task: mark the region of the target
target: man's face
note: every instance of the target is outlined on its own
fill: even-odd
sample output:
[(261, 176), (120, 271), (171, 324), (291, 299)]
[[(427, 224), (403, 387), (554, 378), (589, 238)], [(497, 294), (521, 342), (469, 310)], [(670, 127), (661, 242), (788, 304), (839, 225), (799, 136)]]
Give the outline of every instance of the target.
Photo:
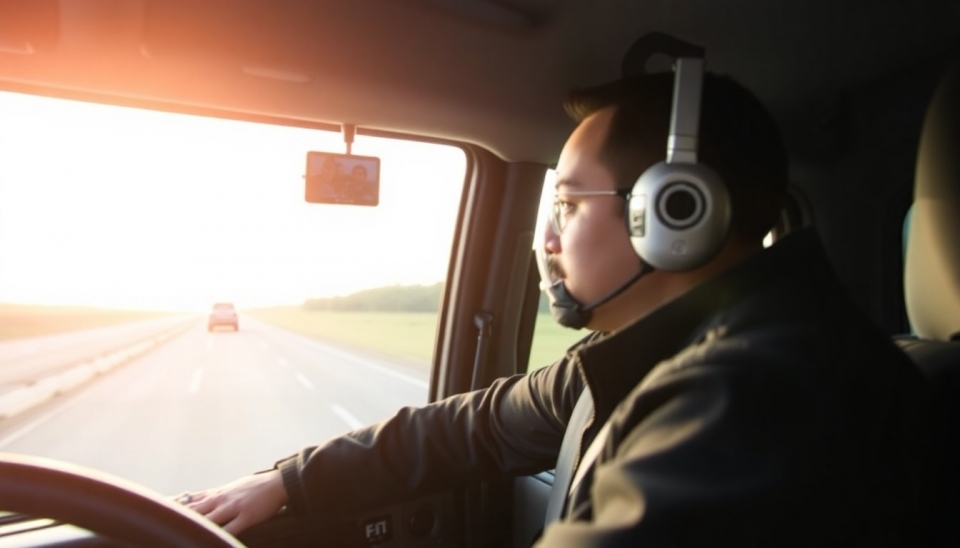
[[(568, 292), (581, 304), (588, 305), (615, 290), (637, 273), (640, 263), (631, 245), (623, 217), (624, 199), (615, 195), (575, 196), (575, 192), (612, 191), (616, 189), (613, 176), (600, 160), (600, 152), (607, 135), (614, 109), (610, 107), (600, 110), (583, 121), (571, 135), (563, 148), (557, 167), (557, 194), (561, 201), (561, 215), (565, 216), (561, 233), (548, 226), (545, 245), (549, 263), (554, 274), (563, 279)], [(601, 322), (605, 305), (596, 310), (591, 326)]]

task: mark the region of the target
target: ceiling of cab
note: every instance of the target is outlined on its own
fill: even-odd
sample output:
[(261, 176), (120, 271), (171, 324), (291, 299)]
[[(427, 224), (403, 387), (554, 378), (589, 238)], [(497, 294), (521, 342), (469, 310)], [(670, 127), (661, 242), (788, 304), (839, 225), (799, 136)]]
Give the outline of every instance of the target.
[(478, 143), (507, 159), (552, 163), (571, 127), (560, 106), (566, 90), (610, 81), (619, 75), (622, 57), (637, 37), (656, 30), (706, 47), (708, 68), (732, 75), (756, 91), (776, 112), (846, 86), (860, 85), (893, 70), (957, 55), (960, 44), (960, 3), (955, 0), (840, 0), (832, 2), (769, 0), (350, 0), (0, 0), (0, 88), (76, 96), (95, 94), (102, 100), (189, 109), (213, 109), (245, 116), (268, 116), (315, 123), (352, 123), (365, 127)]

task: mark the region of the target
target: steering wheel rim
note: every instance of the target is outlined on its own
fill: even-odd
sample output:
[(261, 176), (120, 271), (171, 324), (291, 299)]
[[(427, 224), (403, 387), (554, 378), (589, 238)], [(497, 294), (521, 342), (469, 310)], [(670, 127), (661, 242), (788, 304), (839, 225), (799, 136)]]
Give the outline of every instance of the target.
[(139, 485), (100, 472), (75, 465), (47, 459), (0, 453), (0, 510), (21, 513), (36, 517), (48, 518), (78, 526), (116, 541), (136, 545), (173, 546), (189, 546), (201, 548), (243, 548), (243, 544), (203, 517)]

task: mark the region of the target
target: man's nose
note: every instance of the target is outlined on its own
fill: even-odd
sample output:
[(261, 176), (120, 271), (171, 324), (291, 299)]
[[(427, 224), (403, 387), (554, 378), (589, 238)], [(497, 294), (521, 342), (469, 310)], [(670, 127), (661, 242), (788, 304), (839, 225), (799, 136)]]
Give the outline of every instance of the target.
[(542, 230), (544, 230), (544, 243), (545, 251), (551, 254), (555, 254), (561, 252), (560, 242), (560, 238), (554, 229), (552, 223), (546, 222)]

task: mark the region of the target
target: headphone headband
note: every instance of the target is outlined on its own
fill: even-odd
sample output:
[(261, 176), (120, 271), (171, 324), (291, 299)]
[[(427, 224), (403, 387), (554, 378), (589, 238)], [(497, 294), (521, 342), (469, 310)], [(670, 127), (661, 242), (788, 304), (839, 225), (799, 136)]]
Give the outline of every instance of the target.
[(676, 60), (670, 130), (668, 138), (666, 163), (671, 164), (677, 163), (690, 164), (697, 164), (698, 139), (700, 115), (701, 95), (703, 80), (703, 59), (693, 58), (680, 58)]
[(704, 62), (702, 58), (680, 56), (674, 64), (675, 75), (672, 102), (670, 132), (668, 136), (666, 160), (649, 167), (635, 182), (627, 208), (627, 219), (631, 242), (640, 259), (658, 269), (674, 271), (690, 270), (705, 263), (718, 252), (724, 241), (729, 228), (730, 214), (729, 196), (726, 187), (714, 171), (705, 165), (698, 163), (698, 142), (701, 100), (704, 77)]

